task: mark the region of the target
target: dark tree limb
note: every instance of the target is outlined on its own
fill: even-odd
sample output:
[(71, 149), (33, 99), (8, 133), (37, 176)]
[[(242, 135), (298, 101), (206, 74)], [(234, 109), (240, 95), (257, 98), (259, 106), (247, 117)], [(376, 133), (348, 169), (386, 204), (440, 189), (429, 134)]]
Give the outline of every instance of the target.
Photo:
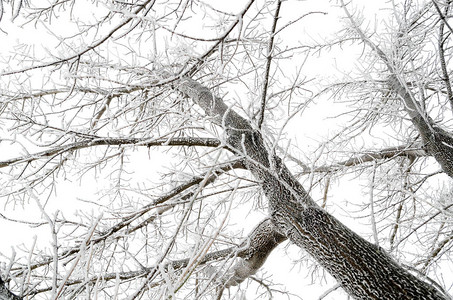
[(391, 159), (397, 157), (406, 157), (410, 158), (423, 157), (428, 155), (424, 150), (416, 147), (412, 148), (404, 145), (405, 146), (399, 146), (386, 148), (381, 150), (373, 151), (364, 151), (362, 155), (356, 156), (344, 161), (338, 162), (331, 165), (317, 167), (312, 170), (308, 171), (309, 172), (313, 171), (316, 172), (330, 172), (345, 167), (351, 167), (360, 165), (365, 163), (370, 162), (377, 160)]
[[(440, 18), (441, 19), (443, 24), (446, 25), (450, 32), (453, 34), (453, 29), (449, 24), (446, 19), (446, 14), (442, 13), (442, 12), (436, 0), (432, 0), (432, 2), (438, 13)], [(446, 3), (446, 12), (448, 12), (448, 9), (451, 2), (451, 0), (447, 0)]]
[(273, 55), (274, 40), (276, 33), (276, 28), (279, 17), (280, 9), (282, 4), (282, 0), (279, 0), (274, 14), (274, 19), (272, 25), (271, 31), (270, 32), (270, 36), (267, 49), (267, 56), (266, 67), (264, 75), (264, 80), (262, 92), (261, 97), (261, 103), (258, 120), (258, 128), (262, 129), (261, 128), (264, 120), (264, 116), (266, 108), (267, 95), (269, 82), (270, 71)]
[(439, 55), (439, 60), (443, 76), (442, 79), (444, 82), (452, 112), (453, 112), (453, 93), (451, 85), (450, 78), (447, 68), (447, 64), (445, 58), (445, 48), (444, 48), (447, 37), (444, 36), (444, 32), (445, 24), (450, 29), (450, 33), (453, 33), (452, 28), (445, 19), (445, 15), (448, 15), (450, 3), (448, 1), (445, 7), (444, 12), (441, 11), (437, 3), (433, 0), (433, 3), (438, 13), (441, 20), (439, 27), (438, 49)]
[(221, 142), (217, 139), (211, 138), (187, 137), (177, 137), (175, 138), (164, 139), (162, 138), (158, 139), (142, 138), (99, 138), (87, 139), (82, 141), (64, 145), (53, 147), (51, 149), (3, 161), (0, 161), (0, 168), (6, 167), (18, 163), (27, 163), (46, 157), (57, 156), (66, 152), (97, 146), (120, 146), (124, 145), (143, 146), (149, 147), (156, 146), (190, 146), (217, 147), (221, 146)]
[(447, 248), (452, 248), (451, 243), (453, 240), (453, 234), (451, 234), (445, 238), (441, 241), (439, 242), (435, 249), (433, 249), (431, 253), (429, 255), (424, 264), (424, 268), (426, 271), (426, 269), (432, 262), (432, 261), (436, 260), (441, 252)]

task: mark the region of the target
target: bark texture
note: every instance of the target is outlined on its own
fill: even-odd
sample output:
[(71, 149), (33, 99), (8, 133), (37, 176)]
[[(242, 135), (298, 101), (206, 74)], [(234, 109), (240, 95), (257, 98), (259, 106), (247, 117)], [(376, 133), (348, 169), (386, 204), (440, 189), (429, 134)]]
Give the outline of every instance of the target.
[(6, 286), (5, 282), (0, 278), (0, 300), (20, 300), (23, 298), (21, 297), (20, 297), (11, 292)]
[(256, 273), (260, 267), (262, 267), (272, 250), (282, 242), (286, 240), (286, 236), (282, 235), (276, 231), (272, 221), (269, 219), (265, 219), (257, 225), (255, 229), (250, 233), (247, 239), (240, 247), (238, 252), (238, 256), (241, 257), (235, 265), (223, 277), (220, 282), (223, 287), (227, 288), (231, 286), (236, 286), (252, 275)]
[(302, 186), (292, 175), (283, 163), (280, 158), (268, 152), (260, 132), (253, 129), (249, 122), (234, 111), (226, 106), (222, 99), (213, 95), (208, 88), (189, 78), (182, 78), (176, 86), (179, 91), (189, 97), (205, 111), (214, 121), (225, 129), (227, 136), (227, 142), (229, 147), (245, 158), (246, 166), (260, 183), (269, 202), (269, 206), (271, 219), (277, 231), (308, 252), (332, 275), (354, 299), (448, 299), (442, 293), (430, 285), (410, 274), (380, 249), (359, 236), (317, 205)]

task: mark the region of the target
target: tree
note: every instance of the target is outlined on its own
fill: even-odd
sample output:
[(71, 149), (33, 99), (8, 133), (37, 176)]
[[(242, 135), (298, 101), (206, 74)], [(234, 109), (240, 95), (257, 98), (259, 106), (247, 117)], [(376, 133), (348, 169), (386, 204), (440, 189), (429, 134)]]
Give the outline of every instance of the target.
[[(346, 25), (335, 37), (324, 41), (306, 40), (315, 30), (297, 40), (293, 36), (327, 12), (308, 8), (305, 2), (251, 0), (246, 3), (210, 4), (199, 1), (165, 2), (149, 1), (56, 1), (50, 5), (16, 1), (11, 4), (12, 17), (25, 28), (48, 29), (55, 38), (46, 43), (47, 50), (24, 46), (5, 61), (2, 77), (2, 144), (9, 143), (14, 155), (0, 161), (3, 199), (7, 208), (19, 205), (39, 220), (1, 215), (5, 221), (50, 229), (50, 248), (40, 249), (35, 242), (20, 255), (5, 256), (0, 285), (1, 299), (80, 297), (125, 298), (224, 298), (245, 280), (254, 279), (271, 294), (276, 291), (264, 280), (254, 277), (272, 251), (285, 240), (307, 253), (314, 266), (322, 266), (354, 299), (448, 299), (450, 255), (453, 243), (451, 214), (452, 140), (448, 123), (453, 105), (449, 69), (451, 28), (448, 22), (451, 3), (405, 1), (393, 4), (370, 33), (360, 14), (344, 1), (326, 8), (330, 14), (341, 14)], [(328, 112), (337, 116), (332, 133), (315, 142), (315, 152), (305, 153), (304, 145), (289, 141), (289, 128), (323, 102), (336, 108)], [(348, 200), (360, 208), (350, 212), (353, 218), (365, 215), (370, 224), (365, 233), (374, 239), (372, 243), (354, 232), (333, 215), (339, 206), (331, 190), (337, 181), (340, 190), (352, 177), (358, 186), (364, 182), (365, 198)], [(365, 68), (339, 70), (348, 75), (326, 85), (323, 78), (309, 78), (305, 64), (343, 49)], [(96, 180), (100, 194), (78, 201), (77, 213), (67, 217), (64, 188), (70, 179), (89, 190)], [(244, 238), (233, 229), (234, 215), (245, 212), (264, 216)], [(171, 158), (174, 167), (162, 175), (158, 183), (149, 182), (161, 163), (157, 153)]]

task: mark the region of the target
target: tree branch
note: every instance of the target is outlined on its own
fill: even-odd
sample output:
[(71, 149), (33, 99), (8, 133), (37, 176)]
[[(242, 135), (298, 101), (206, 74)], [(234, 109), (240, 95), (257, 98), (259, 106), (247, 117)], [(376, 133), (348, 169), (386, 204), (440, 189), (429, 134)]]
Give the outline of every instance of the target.
[(224, 288), (227, 288), (238, 285), (246, 279), (253, 275), (261, 268), (272, 251), (282, 242), (286, 240), (286, 236), (278, 233), (272, 222), (269, 218), (267, 218), (260, 222), (241, 245), (238, 250), (238, 255), (241, 259), (219, 279), (220, 287), (218, 293), (217, 299), (220, 299)]
[(341, 4), (352, 26), (364, 43), (370, 47), (387, 67), (389, 74), (388, 82), (391, 90), (400, 97), (404, 104), (405, 110), (410, 117), (412, 122), (420, 134), (426, 146), (426, 151), (435, 158), (440, 165), (443, 171), (453, 179), (453, 139), (452, 135), (436, 125), (420, 104), (412, 92), (407, 85), (405, 80), (401, 77), (402, 71), (398, 70), (394, 64), (380, 48), (367, 37), (365, 35), (348, 10), (343, 0), (341, 0)]
[(448, 99), (453, 113), (453, 93), (450, 80), (449, 74), (447, 69), (447, 65), (445, 59), (445, 51), (444, 46), (446, 39), (444, 36), (444, 30), (445, 24), (450, 29), (450, 33), (453, 33), (451, 26), (446, 21), (444, 15), (447, 15), (449, 10), (449, 3), (445, 6), (444, 13), (442, 13), (436, 1), (432, 0), (433, 3), (440, 17), (441, 21), (439, 25), (439, 34), (438, 43), (439, 59), (443, 77), (441, 78), (444, 82), (447, 93)]
[(237, 14), (235, 20), (225, 31), (211, 47), (203, 54), (198, 58), (196, 62), (189, 66), (179, 71), (178, 73), (182, 77), (189, 76), (193, 76), (197, 72), (199, 67), (221, 46), (224, 41), (237, 25), (242, 24), (243, 18), (249, 9), (256, 0), (250, 0), (245, 6), (240, 13)]
[[(440, 8), (436, 1), (434, 0), (432, 0), (432, 2), (438, 13), (440, 18), (442, 21), (442, 23), (446, 25), (451, 33), (453, 34), (453, 29), (449, 24), (447, 21), (445, 16), (440, 9)], [(448, 12), (448, 9), (451, 2), (451, 0), (448, 0), (446, 4), (446, 12)]]
[(268, 43), (267, 54), (267, 58), (266, 67), (263, 79), (264, 79), (263, 90), (262, 89), (261, 102), (260, 111), (258, 121), (258, 128), (261, 129), (264, 118), (265, 111), (266, 107), (267, 93), (269, 83), (270, 69), (271, 64), (273, 56), (273, 50), (274, 40), (276, 32), (276, 28), (279, 17), (279, 14), (282, 2), (281, 0), (277, 2), (276, 12), (275, 10), (274, 18), (270, 34), (270, 38)]
[(381, 150), (373, 151), (365, 151), (362, 155), (350, 158), (350, 159), (327, 166), (323, 166), (317, 167), (312, 170), (306, 171), (309, 172), (313, 171), (316, 172), (328, 172), (335, 171), (343, 167), (351, 167), (360, 165), (369, 162), (376, 161), (374, 160), (392, 159), (396, 157), (423, 157), (427, 155), (425, 151), (417, 147), (411, 148), (408, 146), (404, 145), (402, 146), (398, 146), (386, 148)]
[(56, 147), (32, 154), (7, 160), (3, 161), (0, 161), (0, 169), (18, 163), (27, 163), (46, 157), (56, 156), (70, 151), (79, 150), (96, 146), (119, 146), (123, 145), (144, 146), (148, 147), (157, 146), (192, 146), (215, 147), (221, 146), (221, 142), (217, 139), (210, 138), (188, 137), (180, 137), (176, 138), (163, 139), (137, 138), (95, 138)]
[(438, 243), (437, 247), (434, 249), (432, 251), (429, 255), (424, 264), (424, 269), (426, 270), (428, 267), (437, 257), (446, 246), (453, 241), (453, 234), (448, 235), (445, 239)]

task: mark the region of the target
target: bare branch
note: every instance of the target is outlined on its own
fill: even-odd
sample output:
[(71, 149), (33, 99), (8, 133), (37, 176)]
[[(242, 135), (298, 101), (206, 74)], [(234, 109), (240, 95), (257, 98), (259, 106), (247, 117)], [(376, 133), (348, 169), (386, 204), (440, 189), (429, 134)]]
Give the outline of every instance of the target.
[(442, 21), (439, 26), (439, 30), (438, 47), (440, 64), (443, 76), (443, 80), (445, 84), (446, 89), (452, 112), (453, 114), (453, 93), (450, 80), (449, 74), (447, 69), (447, 65), (445, 59), (445, 51), (444, 46), (447, 38), (444, 34), (444, 28), (446, 24), (449, 29), (452, 35), (453, 31), (443, 15), (447, 15), (449, 11), (449, 2), (445, 7), (444, 12), (442, 13), (436, 1), (432, 0), (433, 3), (436, 9), (437, 10)]
[(450, 1), (448, 0), (446, 4), (445, 10), (444, 14), (441, 10), (436, 0), (432, 0), (432, 2), (438, 13), (440, 18), (442, 21), (442, 28), (445, 24), (446, 25), (450, 32), (453, 34), (453, 29), (449, 24), (447, 21), (445, 16), (447, 15), (449, 6), (450, 5)]
[(265, 72), (263, 76), (264, 81), (263, 86), (261, 97), (261, 103), (260, 110), (258, 118), (258, 123), (257, 125), (260, 130), (264, 120), (264, 115), (266, 108), (267, 93), (270, 77), (269, 79), (270, 73), (270, 69), (273, 56), (274, 52), (274, 40), (276, 33), (276, 28), (279, 17), (280, 10), (282, 2), (283, 1), (279, 0), (276, 5), (276, 9), (274, 15), (274, 19), (272, 25), (271, 31), (269, 32), (270, 36), (267, 49), (267, 59)]
[(238, 261), (235, 265), (224, 274), (220, 280), (221, 287), (218, 293), (218, 296), (222, 294), (224, 288), (228, 288), (239, 284), (257, 272), (261, 268), (272, 251), (282, 242), (286, 240), (286, 237), (277, 232), (275, 227), (270, 219), (265, 219), (258, 224), (255, 228), (248, 236), (246, 240), (239, 246), (238, 256), (243, 258)]
[(386, 148), (381, 150), (371, 151), (365, 151), (362, 155), (340, 162), (334, 164), (329, 166), (322, 166), (314, 168), (312, 171), (317, 172), (332, 172), (344, 167), (352, 167), (360, 165), (377, 160), (383, 160), (392, 159), (398, 157), (424, 157), (428, 154), (424, 150), (419, 147), (412, 147), (405, 145), (403, 146), (399, 146)]
[(149, 138), (96, 138), (57, 147), (21, 157), (11, 159), (4, 161), (0, 161), (0, 169), (18, 163), (28, 163), (46, 157), (54, 157), (63, 153), (98, 146), (116, 146), (127, 145), (151, 147), (154, 146), (193, 146), (216, 147), (221, 146), (221, 142), (217, 139), (209, 138), (187, 137), (188, 138), (174, 138), (153, 140)]
[(415, 96), (406, 84), (406, 80), (402, 77), (402, 73), (381, 49), (366, 36), (355, 21), (344, 2), (341, 0), (342, 6), (353, 27), (364, 43), (372, 49), (386, 66), (389, 73), (389, 85), (392, 91), (396, 93), (405, 104), (405, 109), (421, 136), (423, 141), (426, 145), (426, 149), (429, 154), (435, 157), (438, 162), (441, 166), (444, 172), (453, 178), (453, 155), (451, 150), (453, 147), (453, 139), (452, 135), (436, 125), (434, 123)]
[(212, 46), (203, 54), (199, 57), (196, 62), (186, 67), (178, 72), (181, 77), (188, 76), (193, 76), (197, 72), (199, 68), (212, 54), (216, 52), (223, 42), (234, 29), (237, 25), (242, 23), (245, 15), (255, 1), (256, 0), (250, 0), (245, 6), (241, 12), (236, 15), (236, 19), (224, 32), (218, 39), (218, 41)]

